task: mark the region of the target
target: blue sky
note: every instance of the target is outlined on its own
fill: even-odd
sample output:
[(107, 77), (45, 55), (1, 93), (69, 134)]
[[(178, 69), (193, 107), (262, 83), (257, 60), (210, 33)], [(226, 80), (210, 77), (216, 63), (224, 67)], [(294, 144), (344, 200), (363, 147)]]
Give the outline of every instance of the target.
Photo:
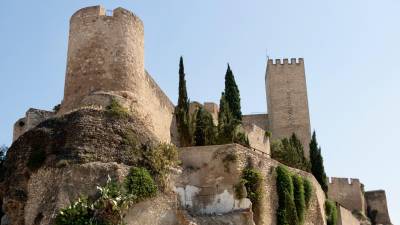
[(400, 43), (400, 2), (393, 0), (344, 0), (326, 1), (310, 0), (304, 1), (266, 0), (252, 1), (222, 0), (184, 1), (180, 0), (160, 1), (100, 1), (56, 0), (26, 1), (14, 0), (1, 3), (2, 11), (0, 15), (0, 144), (10, 145), (14, 121), (23, 116), (28, 107), (50, 109), (62, 100), (66, 60), (69, 17), (78, 9), (86, 6), (101, 4), (110, 9), (120, 6), (131, 10), (141, 17), (145, 25), (145, 63), (147, 69), (171, 99), (175, 102), (177, 98), (178, 61), (180, 54), (184, 56), (189, 97), (193, 100), (217, 102), (223, 88), (226, 63), (230, 63), (241, 92), (243, 113), (266, 112), (266, 104), (264, 79), (266, 62), (266, 49), (272, 58), (305, 57), (312, 128), (316, 130), (324, 156), (327, 173), (331, 176), (360, 178), (367, 190), (386, 189), (391, 217), (394, 224), (400, 223), (400, 205), (396, 201), (400, 200), (399, 159), (400, 109), (399, 103), (400, 95), (400, 65), (399, 61)]

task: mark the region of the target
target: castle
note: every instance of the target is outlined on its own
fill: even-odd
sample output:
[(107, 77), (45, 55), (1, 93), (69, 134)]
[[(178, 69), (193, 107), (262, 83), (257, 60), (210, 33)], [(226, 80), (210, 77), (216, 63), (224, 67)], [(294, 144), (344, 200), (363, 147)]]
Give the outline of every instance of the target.
[[(100, 6), (82, 8), (71, 17), (64, 95), (60, 108), (55, 111), (48, 111), (33, 109), (28, 110), (25, 117), (18, 120), (14, 125), (13, 140), (17, 140), (20, 136), (46, 119), (62, 116), (78, 109), (89, 107), (105, 108), (114, 99), (135, 114), (160, 141), (173, 143), (179, 146), (178, 137), (174, 114), (174, 104), (160, 88), (144, 68), (144, 29), (143, 22), (131, 12), (121, 7), (109, 12)], [(293, 132), (298, 136), (305, 149), (305, 156), (309, 157), (309, 142), (311, 138), (311, 133), (304, 60), (300, 59), (268, 59), (265, 78), (266, 86), (266, 98), (269, 114), (243, 115), (243, 124), (252, 148), (269, 157), (270, 153), (270, 141), (290, 136)], [(336, 201), (340, 206), (339, 214), (343, 216), (343, 221), (348, 221), (349, 212), (356, 211), (366, 214), (368, 210), (376, 211), (376, 220), (377, 224), (391, 225), (388, 213), (386, 199), (384, 191), (364, 192), (362, 183), (356, 179), (332, 178), (329, 184), (329, 198)], [(213, 115), (214, 122), (218, 123), (218, 104), (204, 102), (204, 108)], [(191, 103), (192, 112), (201, 103)], [(266, 130), (272, 133), (271, 137), (265, 136)]]

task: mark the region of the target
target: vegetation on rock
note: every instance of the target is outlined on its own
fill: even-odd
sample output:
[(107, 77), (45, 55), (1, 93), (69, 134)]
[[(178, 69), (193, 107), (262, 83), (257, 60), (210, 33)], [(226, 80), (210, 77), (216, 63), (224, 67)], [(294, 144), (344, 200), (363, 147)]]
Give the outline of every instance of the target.
[(40, 168), (42, 166), (46, 159), (46, 153), (43, 148), (39, 147), (38, 148), (34, 148), (32, 149), (27, 163), (27, 167), (32, 170), (36, 170)]
[(126, 118), (130, 116), (130, 114), (128, 110), (122, 106), (120, 104), (116, 99), (112, 98), (110, 104), (106, 107), (106, 111), (107, 115), (112, 116), (110, 117), (122, 118)]
[(60, 210), (56, 218), (55, 223), (57, 225), (80, 225), (84, 224), (93, 225), (106, 225), (111, 224), (122, 225), (125, 211), (133, 204), (156, 195), (157, 191), (157, 187), (149, 172), (144, 168), (132, 167), (125, 180), (123, 185), (114, 181), (113, 182), (109, 176), (105, 186), (101, 187), (97, 187), (99, 191), (99, 197), (95, 201), (91, 201), (86, 197), (80, 198), (69, 206)]
[(279, 203), (277, 211), (277, 225), (299, 225), (303, 224), (306, 212), (308, 208), (312, 189), (308, 180), (297, 175), (292, 174), (283, 166), (278, 166), (276, 169), (277, 176), (276, 181)]
[(247, 196), (250, 200), (252, 203), (253, 211), (257, 211), (259, 209), (263, 196), (262, 187), (262, 183), (263, 179), (261, 174), (257, 169), (251, 168), (245, 168), (242, 173), (241, 182), (245, 186), (246, 190)]
[(180, 57), (179, 70), (179, 88), (178, 103), (175, 109), (175, 113), (180, 140), (181, 147), (182, 146), (191, 146), (192, 142), (192, 137), (190, 127), (191, 122), (190, 121), (189, 106), (190, 102), (188, 98), (186, 86), (185, 74), (184, 69), (183, 59), (184, 58)]
[(330, 200), (326, 200), (325, 205), (325, 210), (327, 225), (336, 225), (337, 223), (337, 208), (335, 202), (334, 202)]
[(306, 171), (310, 171), (310, 162), (305, 158), (304, 154), (304, 150), (302, 145), (300, 141), (294, 133), (290, 138), (284, 138), (280, 140), (274, 141), (271, 146), (271, 152), (272, 158), (277, 160), (282, 163), (290, 167), (292, 167)]
[(314, 176), (321, 186), (325, 193), (329, 192), (328, 191), (327, 177), (325, 172), (322, 154), (321, 153), (321, 149), (318, 145), (318, 144), (315, 131), (314, 130), (312, 137), (312, 139), (309, 146), (310, 146), (310, 153), (311, 171)]

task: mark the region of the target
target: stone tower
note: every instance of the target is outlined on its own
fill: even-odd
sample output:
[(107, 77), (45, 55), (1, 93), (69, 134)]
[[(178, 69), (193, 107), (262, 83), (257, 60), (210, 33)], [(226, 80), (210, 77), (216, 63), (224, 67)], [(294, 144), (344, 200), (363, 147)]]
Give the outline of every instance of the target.
[(266, 88), (268, 111), (268, 117), (269, 129), (272, 134), (272, 139), (276, 139), (291, 136), (294, 132), (302, 143), (304, 147), (306, 157), (309, 158), (309, 143), (311, 138), (310, 123), (307, 92), (305, 73), (304, 62), (301, 57), (297, 60), (292, 58), (291, 60), (285, 59), (268, 60), (266, 74)]
[(145, 78), (144, 59), (144, 27), (142, 21), (130, 11), (122, 8), (118, 8), (112, 11), (106, 11), (102, 6), (94, 6), (81, 9), (71, 17), (70, 22), (69, 40), (64, 95), (61, 111), (65, 112), (80, 106), (83, 98), (94, 92), (99, 91), (111, 92), (139, 90), (143, 88), (137, 80), (142, 80)]

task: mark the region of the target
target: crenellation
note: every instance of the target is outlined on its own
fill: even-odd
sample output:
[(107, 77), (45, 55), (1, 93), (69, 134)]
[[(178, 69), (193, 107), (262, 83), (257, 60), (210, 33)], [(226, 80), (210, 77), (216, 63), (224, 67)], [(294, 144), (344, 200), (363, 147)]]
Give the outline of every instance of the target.
[(331, 177), (328, 186), (328, 197), (333, 200), (337, 202), (343, 206), (351, 211), (355, 210), (361, 212), (365, 212), (365, 201), (363, 191), (362, 184), (359, 179), (355, 178), (345, 178)]

